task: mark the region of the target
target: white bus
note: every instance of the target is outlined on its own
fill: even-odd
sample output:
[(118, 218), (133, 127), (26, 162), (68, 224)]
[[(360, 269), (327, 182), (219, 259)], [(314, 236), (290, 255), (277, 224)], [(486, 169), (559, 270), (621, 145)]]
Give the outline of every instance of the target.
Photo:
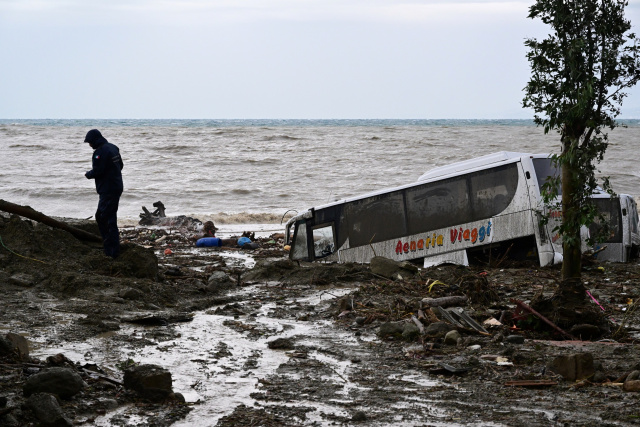
[[(541, 221), (545, 210), (540, 188), (549, 175), (559, 173), (552, 165), (549, 154), (528, 154), (505, 151), (437, 168), (422, 175), (417, 182), (339, 201), (313, 208), (289, 220), (286, 226), (286, 237), (291, 259), (310, 261), (316, 260), (367, 263), (375, 255), (398, 260), (421, 261), (425, 267), (446, 262), (468, 265), (470, 259), (484, 259), (506, 253), (517, 258), (537, 257), (542, 267), (562, 262), (562, 241), (553, 229), (561, 217), (561, 212), (550, 212), (550, 221), (544, 226)], [(609, 221), (611, 237), (600, 246), (607, 246), (597, 254), (598, 259), (625, 262), (635, 255), (640, 244), (637, 207), (631, 195), (621, 195), (611, 198), (605, 191), (592, 195), (599, 209)], [(599, 224), (593, 224), (590, 231), (595, 232)], [(589, 230), (583, 233), (587, 238)]]

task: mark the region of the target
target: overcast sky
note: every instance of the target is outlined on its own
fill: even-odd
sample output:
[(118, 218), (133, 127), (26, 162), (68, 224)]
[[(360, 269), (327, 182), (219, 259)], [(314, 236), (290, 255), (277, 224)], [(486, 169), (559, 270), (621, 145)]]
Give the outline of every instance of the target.
[[(306, 119), (389, 118), (404, 119), (467, 118), (532, 118), (532, 112), (521, 108), (522, 90), (530, 75), (523, 42), (526, 37), (544, 38), (547, 27), (526, 17), (533, 1), (361, 0), (0, 0), (0, 118), (291, 118)], [(640, 118), (640, 88), (634, 88), (624, 103), (621, 118)], [(631, 0), (626, 14), (640, 34), (640, 0)]]

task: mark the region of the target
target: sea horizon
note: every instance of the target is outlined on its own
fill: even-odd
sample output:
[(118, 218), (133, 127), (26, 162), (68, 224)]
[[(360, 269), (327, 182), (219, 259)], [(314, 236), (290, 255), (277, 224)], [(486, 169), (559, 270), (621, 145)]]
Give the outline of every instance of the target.
[[(91, 150), (83, 141), (87, 130), (98, 127), (108, 141), (119, 146), (124, 163), (125, 190), (120, 201), (119, 217), (137, 222), (142, 206), (151, 207), (154, 202), (163, 201), (170, 216), (186, 215), (231, 223), (253, 223), (280, 220), (289, 209), (299, 212), (337, 200), (410, 183), (432, 168), (501, 151), (529, 153), (557, 153), (561, 145), (557, 132), (546, 133), (531, 120), (515, 119), (317, 119), (242, 119), (0, 119), (0, 179), (3, 183), (1, 198), (19, 204), (28, 205), (48, 215), (81, 218), (92, 216), (97, 202), (94, 183), (83, 176), (91, 167)], [(616, 192), (638, 196), (640, 169), (635, 161), (634, 141), (639, 139), (640, 120), (632, 120), (609, 132), (610, 145), (598, 175), (609, 176)]]

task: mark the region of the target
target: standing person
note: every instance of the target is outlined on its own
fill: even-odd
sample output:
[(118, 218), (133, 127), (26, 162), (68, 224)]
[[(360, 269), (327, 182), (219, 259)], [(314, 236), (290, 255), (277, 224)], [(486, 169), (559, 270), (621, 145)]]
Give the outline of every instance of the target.
[(121, 171), (123, 168), (123, 164), (118, 147), (108, 142), (97, 129), (92, 129), (86, 135), (84, 142), (88, 143), (94, 150), (92, 161), (92, 170), (85, 173), (86, 178), (95, 180), (96, 190), (99, 195), (98, 207), (95, 216), (104, 244), (104, 251), (106, 255), (115, 258), (119, 255), (120, 248), (119, 235), (117, 224), (117, 213), (120, 197), (123, 191), (123, 183)]

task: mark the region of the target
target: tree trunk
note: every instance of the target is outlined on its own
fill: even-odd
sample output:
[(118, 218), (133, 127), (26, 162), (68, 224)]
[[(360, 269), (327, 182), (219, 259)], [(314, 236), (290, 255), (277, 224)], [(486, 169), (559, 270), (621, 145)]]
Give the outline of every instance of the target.
[(0, 199), (0, 210), (10, 213), (16, 214), (42, 223), (46, 225), (64, 230), (81, 240), (102, 243), (102, 238), (96, 235), (71, 226), (63, 222), (54, 219), (28, 206), (19, 205)]
[(559, 291), (563, 299), (578, 302), (585, 299), (585, 289), (581, 280), (581, 241), (579, 216), (580, 212), (579, 201), (573, 198), (583, 183), (579, 182), (579, 166), (574, 163), (566, 162), (562, 164), (562, 199), (563, 221), (566, 224), (573, 224), (572, 229), (567, 229), (566, 233), (563, 237), (563, 249), (562, 282)]

